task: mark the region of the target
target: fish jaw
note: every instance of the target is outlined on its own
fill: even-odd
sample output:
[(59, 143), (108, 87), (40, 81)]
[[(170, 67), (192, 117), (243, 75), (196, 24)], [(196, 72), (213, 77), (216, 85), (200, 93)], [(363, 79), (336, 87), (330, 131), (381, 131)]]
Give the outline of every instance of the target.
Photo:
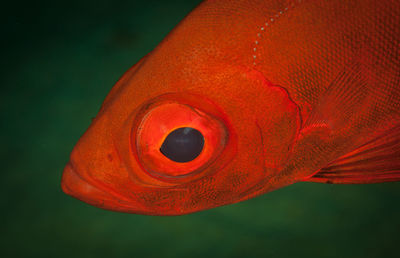
[[(61, 187), (64, 192), (65, 193), (84, 202), (89, 204), (100, 208), (118, 211), (126, 211), (127, 207), (123, 204), (127, 201), (122, 201), (120, 196), (116, 196), (90, 183), (81, 177), (78, 172), (74, 168), (70, 161), (64, 169), (62, 178)], [(129, 210), (136, 213), (141, 212), (131, 207)]]
[[(118, 212), (147, 215), (161, 215), (172, 216), (185, 214), (195, 212), (196, 210), (191, 211), (187, 210), (188, 211), (173, 209), (155, 209), (149, 205), (143, 205), (143, 203), (133, 198), (128, 198), (122, 194), (92, 179), (84, 179), (81, 175), (80, 171), (76, 170), (73, 164), (75, 162), (69, 161), (64, 169), (61, 183), (61, 187), (64, 193), (90, 205), (106, 210)], [(137, 189), (138, 193), (142, 192), (142, 189)]]

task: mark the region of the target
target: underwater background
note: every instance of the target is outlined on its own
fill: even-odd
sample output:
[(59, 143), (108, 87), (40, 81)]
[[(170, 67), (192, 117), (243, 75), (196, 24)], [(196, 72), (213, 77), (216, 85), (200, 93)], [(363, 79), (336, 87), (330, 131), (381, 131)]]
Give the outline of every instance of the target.
[(201, 1), (190, 0), (157, 1), (151, 0), (61, 1), (18, 1), (2, 4), (1, 41), (1, 97), (0, 101), (1, 149), (1, 242), (0, 257), (7, 257), (269, 257), (399, 257), (400, 239), (400, 183), (391, 183), (364, 185), (329, 185), (313, 183), (298, 183), (245, 202), (179, 217), (156, 217), (118, 213), (95, 208), (66, 195), (61, 191), (60, 182), (63, 168), (74, 145), (87, 128), (109, 90), (123, 73), (143, 56), (154, 48), (181, 19)]

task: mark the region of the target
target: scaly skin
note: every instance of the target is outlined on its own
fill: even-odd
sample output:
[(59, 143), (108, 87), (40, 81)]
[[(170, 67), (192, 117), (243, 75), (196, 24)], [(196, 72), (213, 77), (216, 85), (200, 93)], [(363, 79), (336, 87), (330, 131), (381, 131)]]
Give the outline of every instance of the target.
[[(62, 185), (65, 192), (81, 200), (101, 208), (125, 212), (155, 215), (180, 215), (236, 202), (309, 178), (330, 163), (400, 122), (400, 2), (384, 0), (325, 1), (235, 0), (204, 1), (191, 13), (150, 53), (124, 75), (107, 96), (99, 113), (88, 130), (78, 142), (71, 155), (71, 160), (64, 171)], [(205, 146), (205, 153), (213, 153), (211, 159), (189, 173), (191, 163), (187, 164), (188, 176), (177, 177), (163, 176), (162, 167), (179, 166), (158, 160), (143, 164), (139, 138), (143, 130), (152, 130), (147, 135), (156, 135), (161, 125), (153, 124), (146, 129), (142, 126), (152, 108), (160, 106), (168, 114), (168, 107), (165, 103), (183, 104), (182, 113), (176, 111), (170, 116), (178, 121), (175, 128), (202, 118), (217, 128), (221, 147)], [(154, 173), (149, 167), (161, 170)]]

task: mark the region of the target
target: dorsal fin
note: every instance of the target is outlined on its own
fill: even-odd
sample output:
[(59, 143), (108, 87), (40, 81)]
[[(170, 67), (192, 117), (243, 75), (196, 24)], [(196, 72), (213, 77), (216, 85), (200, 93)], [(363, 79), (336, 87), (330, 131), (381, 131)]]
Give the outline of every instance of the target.
[(333, 162), (305, 181), (325, 183), (352, 184), (373, 183), (396, 181), (400, 181), (400, 124), (384, 132), (384, 133)]

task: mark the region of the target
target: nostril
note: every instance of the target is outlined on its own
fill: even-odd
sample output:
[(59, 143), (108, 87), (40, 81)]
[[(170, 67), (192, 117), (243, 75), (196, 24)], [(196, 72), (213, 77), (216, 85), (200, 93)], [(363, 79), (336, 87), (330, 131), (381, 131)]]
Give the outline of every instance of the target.
[(112, 154), (108, 154), (107, 157), (110, 162), (114, 161), (113, 160), (113, 158)]

